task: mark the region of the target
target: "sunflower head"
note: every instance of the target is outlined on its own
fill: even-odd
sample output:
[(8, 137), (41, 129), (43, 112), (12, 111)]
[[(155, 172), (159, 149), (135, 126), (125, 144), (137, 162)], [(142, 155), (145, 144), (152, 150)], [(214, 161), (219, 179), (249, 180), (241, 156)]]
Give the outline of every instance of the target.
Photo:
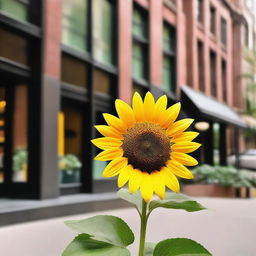
[(167, 96), (162, 96), (155, 102), (153, 95), (149, 91), (146, 95), (144, 101), (137, 92), (133, 95), (132, 108), (126, 103), (118, 99), (115, 103), (116, 108), (119, 118), (109, 114), (103, 114), (105, 120), (108, 125), (96, 125), (95, 127), (104, 137), (93, 139), (92, 143), (99, 148), (104, 150), (95, 157), (96, 160), (105, 161), (110, 161), (103, 172), (103, 177), (112, 177), (118, 175), (118, 186), (121, 187), (128, 183), (129, 191), (133, 193), (140, 189), (143, 198), (147, 202), (151, 199), (154, 193), (159, 196), (160, 199), (164, 199), (166, 186), (174, 192), (179, 192), (180, 188), (177, 177), (188, 179), (194, 178), (192, 174), (185, 166), (193, 166), (198, 164), (197, 160), (187, 154), (192, 152), (198, 148), (200, 144), (192, 141), (199, 133), (191, 131), (184, 131), (192, 124), (193, 119), (184, 119), (176, 121), (180, 111), (180, 103), (177, 103), (167, 108)]

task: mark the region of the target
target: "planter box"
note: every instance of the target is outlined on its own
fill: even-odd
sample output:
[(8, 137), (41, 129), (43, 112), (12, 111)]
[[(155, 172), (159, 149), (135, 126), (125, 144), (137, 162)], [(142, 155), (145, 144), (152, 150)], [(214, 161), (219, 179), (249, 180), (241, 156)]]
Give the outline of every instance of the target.
[(221, 185), (213, 184), (193, 184), (189, 185), (184, 185), (183, 188), (183, 193), (189, 196), (211, 197), (219, 197), (232, 198), (236, 197), (236, 188), (230, 187), (226, 187)]

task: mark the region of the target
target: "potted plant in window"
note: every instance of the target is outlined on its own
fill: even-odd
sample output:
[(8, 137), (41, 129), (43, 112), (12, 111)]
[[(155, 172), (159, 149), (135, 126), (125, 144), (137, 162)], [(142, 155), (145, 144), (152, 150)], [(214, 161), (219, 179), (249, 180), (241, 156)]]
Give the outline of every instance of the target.
[(27, 160), (28, 156), (27, 149), (23, 148), (19, 148), (17, 149), (16, 149), (13, 155), (13, 180), (16, 182), (23, 182), (27, 180)]
[(251, 187), (251, 184), (248, 178), (248, 175), (246, 171), (239, 170), (231, 166), (218, 166), (202, 165), (193, 169), (192, 172), (195, 178), (193, 182), (186, 182), (183, 187), (183, 192), (191, 196), (200, 196), (221, 197), (235, 197), (237, 188)]
[(78, 157), (72, 154), (66, 154), (68, 155), (61, 156), (59, 159), (59, 168), (61, 172), (60, 173), (60, 183), (64, 184), (71, 183), (78, 183), (80, 180), (80, 172), (79, 172), (82, 165)]

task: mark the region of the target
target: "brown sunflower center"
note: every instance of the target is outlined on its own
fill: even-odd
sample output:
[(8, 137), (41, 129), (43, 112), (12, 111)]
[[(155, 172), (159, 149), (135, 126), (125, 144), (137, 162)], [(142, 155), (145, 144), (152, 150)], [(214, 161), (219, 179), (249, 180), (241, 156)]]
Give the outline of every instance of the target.
[(122, 147), (124, 152), (124, 156), (128, 159), (128, 161), (133, 167), (149, 173), (155, 170), (160, 170), (166, 163), (169, 159), (171, 150), (170, 145), (170, 140), (164, 129), (157, 124), (145, 122), (146, 123), (136, 123), (133, 127), (129, 128), (127, 132), (124, 136), (124, 139)]

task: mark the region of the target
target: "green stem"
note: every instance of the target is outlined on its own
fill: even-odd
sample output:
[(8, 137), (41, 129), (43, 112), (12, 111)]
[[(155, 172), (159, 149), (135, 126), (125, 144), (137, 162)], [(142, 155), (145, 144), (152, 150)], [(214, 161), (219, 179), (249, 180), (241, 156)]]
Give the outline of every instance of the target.
[(141, 218), (140, 235), (140, 240), (139, 251), (139, 255), (137, 256), (144, 256), (145, 244), (146, 233), (147, 223), (148, 216), (147, 215), (147, 204), (142, 198), (142, 207)]

